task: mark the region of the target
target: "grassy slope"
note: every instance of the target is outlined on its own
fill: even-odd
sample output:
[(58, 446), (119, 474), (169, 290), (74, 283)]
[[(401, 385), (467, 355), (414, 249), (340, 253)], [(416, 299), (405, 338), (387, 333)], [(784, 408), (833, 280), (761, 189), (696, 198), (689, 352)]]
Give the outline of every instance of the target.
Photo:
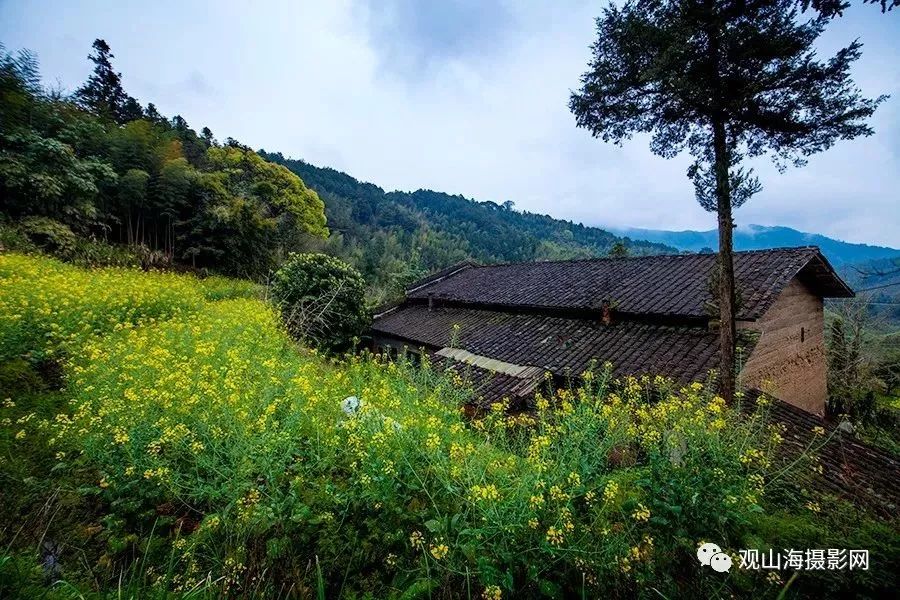
[[(647, 390), (668, 384), (633, 381), (613, 395), (602, 371), (585, 390), (559, 392), (552, 403), (541, 404), (538, 425), (506, 420), (499, 412), (470, 428), (457, 410), (466, 389), (433, 374), (367, 358), (336, 362), (295, 347), (282, 332), (275, 314), (240, 283), (122, 270), (85, 271), (43, 258), (0, 255), (0, 380), (11, 395), (0, 413), (0, 537), (7, 554), (0, 559), (0, 596), (45, 594), (50, 579), (62, 577), (52, 593), (69, 598), (74, 588), (87, 595), (161, 596), (168, 591), (216, 596), (226, 591), (244, 596), (314, 595), (320, 583), (329, 595), (420, 596), (431, 590), (445, 596), (512, 594), (518, 597), (573, 594), (631, 596), (650, 585), (672, 597), (688, 593), (757, 595), (779, 591), (759, 576), (735, 572), (725, 579), (694, 567), (693, 551), (699, 540), (713, 539), (728, 547), (823, 547), (827, 544), (871, 548), (877, 571), (804, 575), (795, 585), (809, 593), (836, 593), (850, 589), (873, 596), (894, 586), (898, 546), (895, 530), (867, 519), (852, 508), (824, 501), (821, 513), (808, 512), (789, 488), (767, 486), (766, 458), (777, 440), (760, 419), (745, 423), (699, 388), (665, 391), (670, 400), (647, 408)], [(339, 401), (352, 394), (363, 400), (361, 413), (347, 417)]]

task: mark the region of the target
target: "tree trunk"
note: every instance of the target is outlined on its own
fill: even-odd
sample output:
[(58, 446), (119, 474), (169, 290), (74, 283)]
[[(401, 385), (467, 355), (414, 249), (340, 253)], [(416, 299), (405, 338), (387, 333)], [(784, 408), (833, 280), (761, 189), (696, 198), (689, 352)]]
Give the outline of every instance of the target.
[(728, 403), (733, 400), (735, 389), (735, 340), (736, 336), (735, 313), (735, 290), (733, 256), (733, 223), (729, 175), (730, 159), (724, 122), (716, 120), (713, 124), (713, 134), (719, 243), (718, 256), (718, 273), (720, 321), (719, 325), (720, 341), (719, 393)]

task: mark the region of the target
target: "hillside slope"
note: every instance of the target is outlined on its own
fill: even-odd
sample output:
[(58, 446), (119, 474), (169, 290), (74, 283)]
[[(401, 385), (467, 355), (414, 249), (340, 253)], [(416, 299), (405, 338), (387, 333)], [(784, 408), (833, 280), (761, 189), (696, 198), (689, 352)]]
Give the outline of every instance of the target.
[(598, 256), (606, 253), (618, 242), (622, 242), (632, 254), (651, 254), (677, 251), (673, 247), (658, 243), (638, 241), (617, 236), (605, 230), (537, 214), (514, 210), (512, 206), (471, 200), (461, 196), (426, 190), (411, 192), (386, 192), (375, 184), (361, 182), (346, 174), (330, 168), (320, 168), (301, 160), (286, 159), (282, 154), (259, 151), (264, 158), (287, 167), (318, 193), (325, 203), (328, 225), (333, 234), (323, 249), (348, 259), (360, 269), (371, 286), (387, 297), (401, 290), (404, 284), (426, 273), (466, 259), (491, 262), (546, 260)]

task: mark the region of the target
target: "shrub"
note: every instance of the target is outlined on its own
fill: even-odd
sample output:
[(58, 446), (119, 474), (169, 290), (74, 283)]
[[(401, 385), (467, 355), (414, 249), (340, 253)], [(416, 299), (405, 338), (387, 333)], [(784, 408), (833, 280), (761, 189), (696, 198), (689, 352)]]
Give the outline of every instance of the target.
[(39, 248), (16, 226), (0, 221), (0, 252), (8, 252), (31, 253), (38, 252)]
[(361, 275), (352, 267), (339, 259), (321, 254), (306, 253), (302, 254), (292, 254), (275, 274), (272, 284), (272, 298), (281, 310), (282, 317), (290, 333), (296, 338), (315, 347), (331, 351), (345, 350), (352, 346), (354, 338), (360, 336), (369, 322), (364, 303), (365, 284)]
[(127, 246), (110, 244), (105, 242), (78, 237), (73, 248), (68, 254), (57, 256), (73, 264), (85, 267), (141, 267), (142, 263), (139, 251)]
[(142, 257), (139, 249), (77, 236), (66, 225), (45, 217), (29, 217), (16, 224), (0, 224), (0, 250), (21, 253), (33, 253), (42, 252), (76, 265), (86, 267), (102, 267), (106, 266), (125, 267), (142, 267)]
[(29, 217), (21, 220), (20, 227), (23, 233), (36, 245), (49, 253), (62, 256), (71, 254), (75, 248), (77, 237), (67, 225), (46, 217)]

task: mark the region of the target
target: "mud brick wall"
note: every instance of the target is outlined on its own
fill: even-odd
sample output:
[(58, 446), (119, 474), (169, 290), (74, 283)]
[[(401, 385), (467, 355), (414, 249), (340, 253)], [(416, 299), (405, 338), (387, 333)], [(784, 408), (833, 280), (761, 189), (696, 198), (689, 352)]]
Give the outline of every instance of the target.
[(743, 386), (759, 388), (789, 403), (815, 414), (823, 414), (827, 395), (827, 366), (824, 339), (824, 317), (822, 300), (811, 292), (802, 282), (794, 278), (782, 291), (774, 303), (758, 321), (748, 324), (747, 328), (759, 332), (760, 336), (741, 374)]

